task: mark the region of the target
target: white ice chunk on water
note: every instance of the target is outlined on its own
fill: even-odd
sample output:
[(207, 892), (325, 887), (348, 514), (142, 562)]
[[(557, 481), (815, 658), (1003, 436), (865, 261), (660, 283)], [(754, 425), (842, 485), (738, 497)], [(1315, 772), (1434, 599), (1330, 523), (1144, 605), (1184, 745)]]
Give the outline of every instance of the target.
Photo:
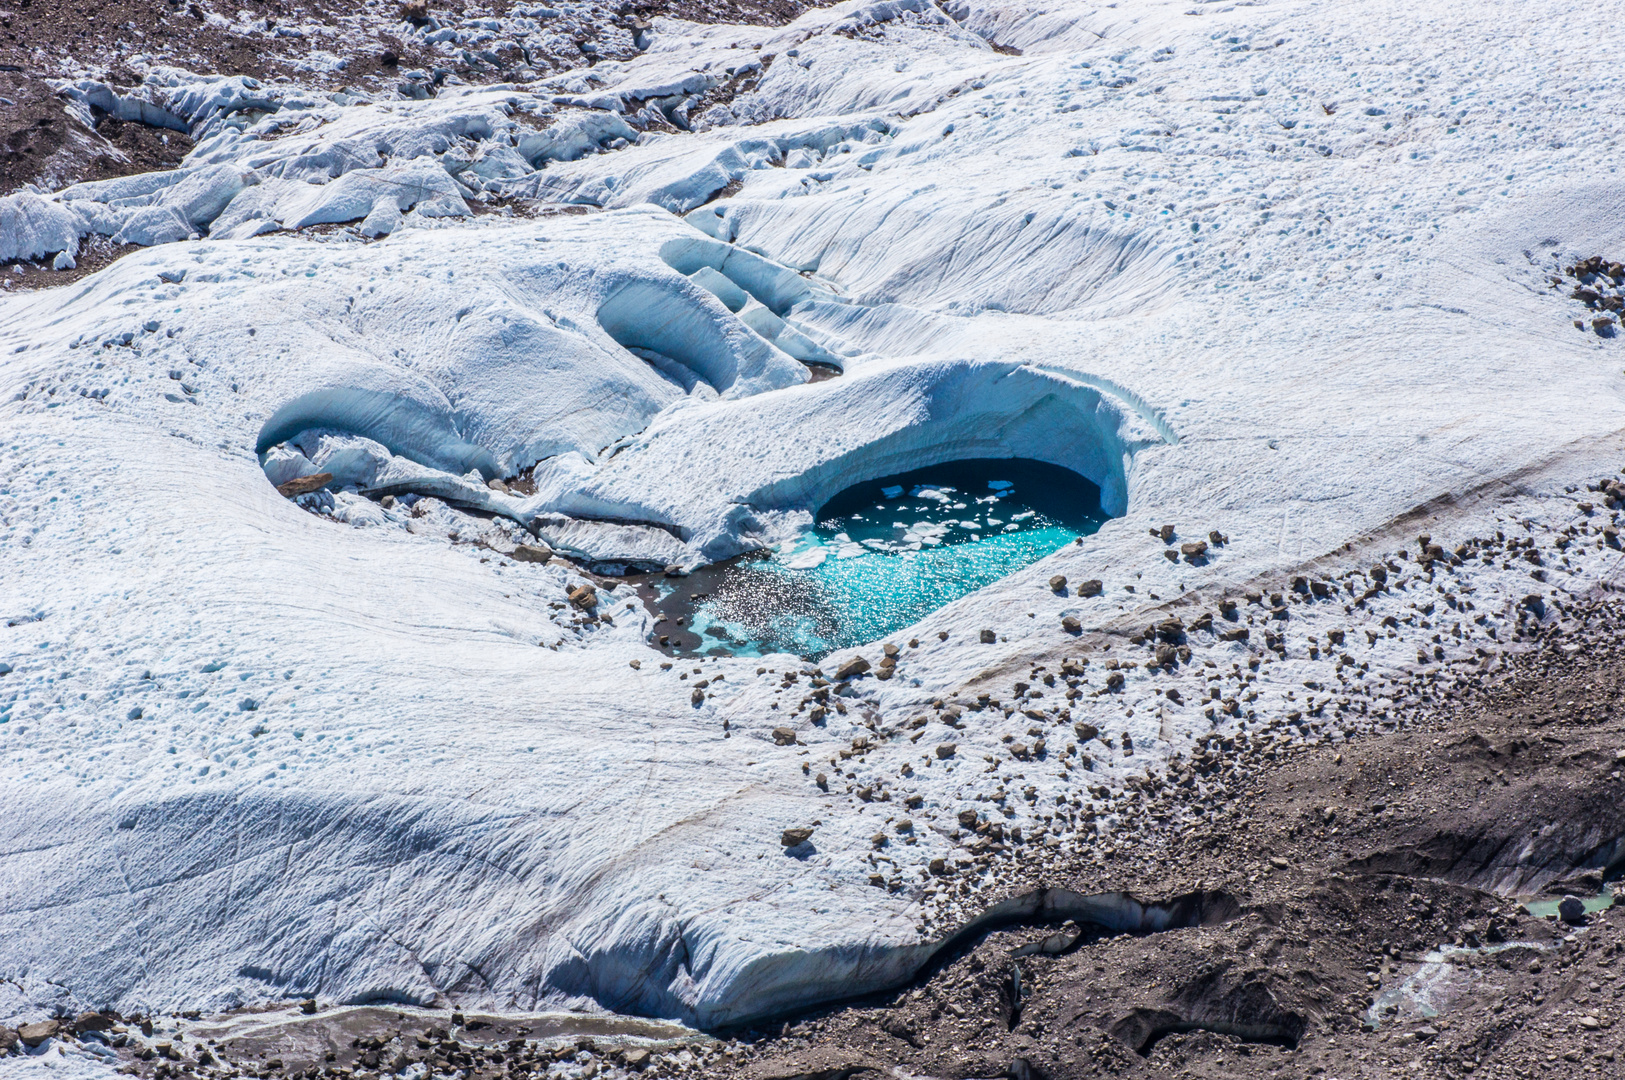
[(912, 494), (916, 497), (941, 503), (947, 503), (951, 501), (950, 497), (938, 489), (929, 487), (922, 487), (915, 490)]
[(1035, 512), (1030, 510), (1012, 515), (1011, 521), (1016, 522), (1024, 521), (1035, 517)]
[(881, 489), (882, 495), (887, 498), (896, 498), (904, 491), (903, 487), (899, 486), (886, 486)]
[(820, 545), (795, 554), (784, 560), (784, 565), (790, 569), (801, 570), (817, 568), (827, 560), (829, 551)]

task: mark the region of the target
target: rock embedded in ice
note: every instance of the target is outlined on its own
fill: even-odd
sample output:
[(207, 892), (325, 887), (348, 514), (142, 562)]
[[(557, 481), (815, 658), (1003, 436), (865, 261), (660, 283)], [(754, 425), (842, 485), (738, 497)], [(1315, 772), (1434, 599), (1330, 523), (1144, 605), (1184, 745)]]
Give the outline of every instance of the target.
[(545, 564), (553, 555), (552, 549), (544, 545), (518, 544), (510, 555), (515, 561)]
[(60, 1023), (53, 1019), (22, 1025), (18, 1030), (18, 1036), (25, 1045), (31, 1048), (36, 1048), (48, 1039), (57, 1035), (60, 1029)]
[(279, 494), (291, 498), (321, 490), (335, 479), (332, 473), (322, 472), (289, 480), (277, 487)]
[(836, 671), (835, 677), (838, 682), (850, 679), (869, 671), (871, 666), (867, 660), (860, 656), (852, 658), (839, 666)]

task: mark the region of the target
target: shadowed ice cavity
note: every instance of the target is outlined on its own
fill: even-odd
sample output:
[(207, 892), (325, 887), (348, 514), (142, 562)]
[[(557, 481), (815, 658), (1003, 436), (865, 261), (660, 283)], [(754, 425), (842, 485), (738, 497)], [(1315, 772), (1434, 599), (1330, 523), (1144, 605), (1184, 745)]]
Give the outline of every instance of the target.
[(845, 369), (841, 356), (857, 353), (840, 340), (819, 340), (823, 336), (796, 321), (791, 315), (803, 305), (836, 299), (832, 292), (790, 269), (747, 250), (699, 234), (667, 240), (659, 254), (674, 269), (714, 295), (756, 333), (799, 361)]
[(603, 302), (596, 313), (599, 324), (610, 337), (627, 349), (647, 350), (676, 361), (724, 397), (736, 397), (806, 381), (808, 375), (791, 357), (735, 319), (714, 294), (688, 282), (637, 280), (628, 282)]
[(1077, 944), (1119, 933), (1142, 935), (1230, 921), (1241, 912), (1234, 898), (1220, 891), (1185, 894), (1164, 903), (1147, 904), (1126, 893), (1079, 894), (1070, 890), (1045, 888), (1004, 900), (938, 941), (892, 948), (843, 947), (782, 953), (757, 958), (737, 974), (733, 991), (695, 1017), (700, 1027), (719, 1028), (762, 1022), (845, 1000), (891, 991), (932, 976), (941, 968), (971, 950), (989, 934), (1008, 927), (1076, 924), (1081, 931)]
[[(403, 294), (394, 317), (382, 322), (371, 308), (358, 310), (333, 332), (332, 356), (264, 421), (255, 448), (262, 454), (303, 431), (317, 429), (345, 432), (372, 440), (399, 457), (460, 477), (475, 471), (483, 479), (512, 475), (539, 461), (553, 460), (571, 483), (605, 448), (643, 429), (665, 408), (685, 400), (697, 378), (725, 399), (798, 385), (809, 378), (804, 366), (763, 340), (713, 296), (665, 267), (597, 275), (575, 296), (560, 291), (574, 284), (562, 263), (510, 268), (510, 289), (476, 289), (459, 307), (453, 298)], [(628, 351), (634, 347), (666, 357), (693, 373), (686, 381)], [(447, 306), (457, 311), (454, 319), (417, 317)], [(528, 507), (530, 513), (563, 506)], [(571, 317), (584, 306), (591, 315)]]

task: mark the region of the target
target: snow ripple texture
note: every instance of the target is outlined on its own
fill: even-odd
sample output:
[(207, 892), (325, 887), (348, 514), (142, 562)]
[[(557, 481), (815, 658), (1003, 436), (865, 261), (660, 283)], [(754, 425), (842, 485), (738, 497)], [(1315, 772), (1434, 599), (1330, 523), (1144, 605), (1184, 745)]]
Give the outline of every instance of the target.
[[(951, 765), (919, 767), (904, 786), (923, 798), (898, 891), (871, 888), (868, 839), (888, 812), (808, 781), (753, 660), (707, 662), (708, 694), (658, 667), (642, 609), (608, 592), (614, 623), (587, 634), (548, 609), (578, 577), (412, 531), (410, 517), (340, 491), (333, 516), (279, 498), (261, 465), (309, 472), (284, 447), (340, 431), (352, 488), (394, 479), (512, 520), (568, 519), (555, 539), (585, 559), (699, 563), (793, 536), (821, 500), (853, 482), (960, 457), (1037, 456), (1096, 480), (1114, 520), (1093, 536), (926, 618), (903, 675), (866, 692), (870, 704), (798, 732), (819, 758), (1014, 656), (1054, 647), (1061, 613), (1099, 628), (1159, 593), (1234, 585), (1323, 556), (1414, 507), (1491, 486), (1522, 498), (1530, 469), (1617, 469), (1621, 362), (1615, 343), (1579, 329), (1544, 279), (1561, 257), (1622, 250), (1619, 77), (1619, 20), (1591, 24), (1577, 54), (1567, 5), (1298, 2), (1245, 7), (1129, 0), (1112, 7), (848, 2), (777, 29), (656, 23), (644, 54), (541, 84), (372, 103), (166, 71), (132, 97), (92, 83), (63, 88), (81, 106), (189, 131), (199, 142), (182, 169), (0, 199), (0, 259), (68, 253), (90, 232), (148, 247), (72, 287), (0, 298), (0, 912), (0, 1015), (87, 1008), (218, 1008), (295, 996), (532, 1008), (594, 1006), (717, 1026), (889, 982), (910, 965), (927, 859), (952, 852), (953, 814), (992, 781)], [(1121, 720), (1142, 756), (1166, 753), (1211, 725), (1193, 709)], [(1204, 569), (1165, 560), (1147, 525), (1229, 535)], [(532, 219), (470, 212), (514, 197), (590, 212)], [(1059, 602), (1042, 585), (1054, 573), (1108, 582), (1104, 597)], [(681, 110), (749, 68), (755, 88), (693, 114)], [(484, 481), (535, 466), (535, 495), (505, 495)], [(812, 842), (785, 854), (779, 831), (818, 820)], [(808, 386), (806, 360), (841, 366), (843, 378)], [(672, 121), (659, 136), (627, 124), (653, 107)], [(1133, 763), (1102, 761), (1090, 782), (1115, 783)], [(914, 746), (878, 751), (894, 781)], [(959, 732), (965, 756), (1003, 728)], [(1072, 782), (1031, 769), (1046, 800)]]

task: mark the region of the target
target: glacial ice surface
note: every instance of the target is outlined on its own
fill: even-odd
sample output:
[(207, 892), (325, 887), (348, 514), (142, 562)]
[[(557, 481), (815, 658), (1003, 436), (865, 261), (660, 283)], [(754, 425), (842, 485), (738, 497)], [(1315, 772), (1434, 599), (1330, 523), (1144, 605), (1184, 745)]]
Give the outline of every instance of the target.
[[(1061, 614), (1092, 630), (1146, 620), (1154, 597), (1231, 587), (1321, 559), (1420, 505), (1487, 518), (1486, 489), (1533, 516), (1546, 491), (1619, 466), (1620, 357), (1546, 282), (1560, 259), (1622, 250), (1625, 202), (1615, 130), (1622, 74), (1576, 56), (1571, 7), (1553, 2), (1216, 5), (1127, 0), (1114, 5), (849, 0), (778, 29), (655, 23), (646, 53), (543, 84), (371, 103), (164, 70), (133, 96), (80, 85), (83, 106), (191, 132), (198, 145), (180, 170), (0, 198), (0, 260), (69, 252), (91, 232), (152, 245), (67, 288), (0, 297), (0, 915), (0, 1019), (87, 1008), (218, 1009), (285, 997), (616, 1009), (716, 1026), (887, 983), (905, 970), (932, 895), (928, 859), (954, 856), (953, 819), (999, 779), (887, 739), (826, 793), (771, 732), (788, 722), (816, 760), (900, 723), (983, 672), (1061, 647)], [(695, 565), (794, 539), (823, 501), (854, 483), (969, 457), (1047, 460), (1090, 479), (1112, 519), (1097, 532), (919, 619), (901, 672), (819, 726), (774, 709), (787, 656), (660, 665), (648, 617), (627, 588), (600, 587), (601, 621), (584, 624), (565, 600), (577, 570), (508, 559), (527, 522), (585, 564)], [(1212, 726), (1194, 707), (1165, 706), (1136, 684), (1077, 713), (1131, 733), (1138, 758), (1101, 757), (1089, 780), (1108, 786)], [(279, 497), (269, 481), (320, 442), (357, 486), (393, 474), (427, 497), (388, 510), (341, 486), (324, 514)], [(850, 793), (878, 782), (919, 799), (914, 843), (893, 845), (896, 887), (874, 888), (870, 837), (897, 809)], [(1147, 526), (1230, 536), (1205, 567), (1166, 559)], [(679, 110), (747, 61), (763, 65), (755, 88), (696, 117)], [(956, 736), (962, 762), (999, 752), (1004, 717), (983, 713)], [(1022, 821), (1076, 781), (1031, 764)], [(554, 215), (464, 214), (482, 199), (539, 198)], [(1618, 56), (1625, 29), (1589, 22), (1586, 53)], [(1046, 580), (1106, 580), (1100, 598), (1053, 598)], [(802, 361), (821, 354), (845, 373), (812, 385)], [(787, 854), (780, 830), (816, 822), (813, 841)], [(653, 107), (672, 130), (639, 133), (626, 120)], [(1395, 670), (1412, 660), (1374, 642), (1372, 661)], [(489, 487), (525, 472), (531, 490)]]

